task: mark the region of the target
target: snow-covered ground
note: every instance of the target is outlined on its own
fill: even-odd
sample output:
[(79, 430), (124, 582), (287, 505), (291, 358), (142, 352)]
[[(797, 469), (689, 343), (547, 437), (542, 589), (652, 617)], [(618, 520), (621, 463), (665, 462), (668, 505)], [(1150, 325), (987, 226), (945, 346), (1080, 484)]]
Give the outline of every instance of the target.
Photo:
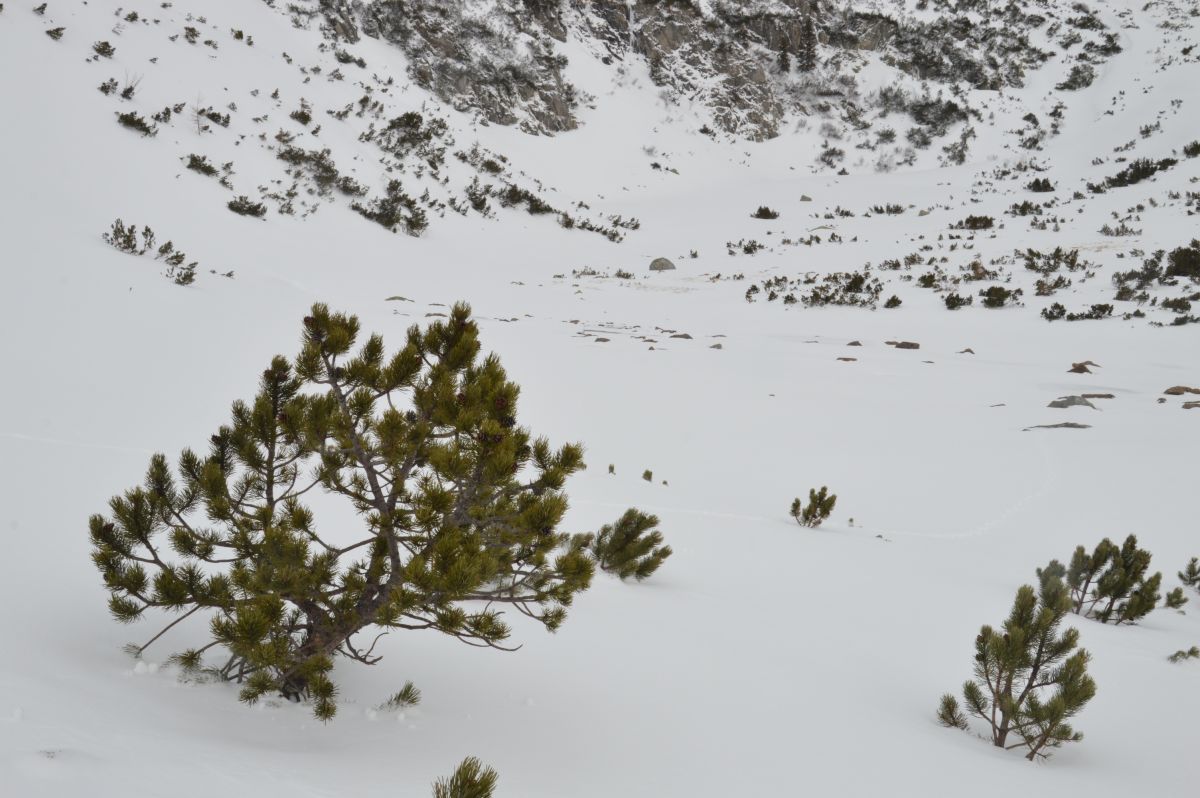
[[(500, 771), (500, 796), (1014, 795), (1185, 796), (1195, 789), (1200, 663), (1168, 664), (1167, 654), (1200, 643), (1200, 595), (1180, 613), (1161, 608), (1132, 628), (1076, 619), (1099, 691), (1075, 724), (1087, 735), (1040, 766), (935, 723), (936, 699), (969, 677), (978, 626), (999, 623), (1034, 569), (1083, 545), (1136, 533), (1168, 588), (1200, 546), (1195, 503), (1200, 416), (1163, 389), (1200, 383), (1200, 329), (1147, 306), (1147, 317), (1075, 322), (1044, 322), (1038, 311), (1057, 300), (1073, 311), (1113, 299), (1112, 273), (1200, 235), (1180, 196), (1199, 190), (1200, 160), (1178, 154), (1200, 131), (1196, 75), (1197, 18), (1170, 4), (1096, 3), (1123, 43), (1091, 88), (1068, 95), (1061, 133), (1036, 154), (1006, 147), (1008, 127), (983, 125), (965, 166), (890, 173), (811, 174), (819, 135), (807, 129), (761, 144), (718, 142), (697, 133), (691, 110), (664, 106), (648, 78), (632, 67), (618, 87), (597, 63), (572, 51), (573, 78), (599, 100), (578, 132), (545, 139), (447, 112), (460, 150), (479, 142), (546, 184), (551, 203), (640, 219), (621, 244), (510, 208), (491, 219), (446, 213), (419, 239), (387, 232), (335, 202), (304, 218), (270, 212), (264, 222), (228, 212), (229, 190), (182, 167), (188, 152), (235, 163), (236, 194), (251, 194), (281, 169), (258, 136), (291, 125), (305, 148), (328, 147), (375, 190), (377, 150), (323, 112), (354, 99), (353, 86), (299, 73), (298, 64), (335, 64), (315, 32), (294, 29), (266, 4), (206, 2), (218, 50), (166, 39), (185, 25), (186, 8), (154, 9), (165, 22), (114, 29), (114, 4), (59, 1), (41, 17), (12, 2), (0, 11), (0, 514), (0, 794), (13, 796), (426, 795), (431, 781), (471, 754)], [(649, 582), (626, 585), (601, 574), (556, 635), (517, 624), (518, 653), (478, 651), (432, 633), (394, 633), (380, 642), (380, 665), (338, 664), (341, 712), (324, 726), (304, 706), (238, 704), (235, 687), (181, 684), (165, 656), (204, 639), (205, 629), (180, 626), (135, 663), (120, 648), (157, 630), (113, 623), (88, 549), (87, 517), (142, 476), (149, 453), (202, 445), (275, 353), (295, 354), (302, 316), (315, 300), (356, 315), (394, 345), (408, 326), (465, 299), (522, 392), (521, 422), (556, 442), (583, 441), (591, 468), (568, 483), (570, 531), (593, 530), (631, 505), (657, 514), (675, 554)], [(1024, 307), (945, 309), (941, 295), (915, 285), (925, 266), (881, 274), (899, 309), (815, 308), (743, 298), (752, 283), (853, 269), (914, 253), (942, 258), (945, 272), (1003, 257)], [(162, 278), (163, 263), (118, 252), (100, 239), (116, 217), (152, 227), (200, 262), (196, 284), (184, 288)], [(239, 109), (232, 127), (200, 135), (185, 116), (146, 139), (112, 122), (114, 112), (183, 102)], [(1096, 273), (1051, 297), (1037, 297), (1014, 249), (1078, 249)], [(1046, 201), (1021, 187), (1035, 175), (1057, 183), (1059, 229), (1036, 230), (1002, 211), (1020, 200)], [(1153, 180), (1092, 197), (1083, 186), (1120, 170), (1119, 156), (1180, 159)], [(974, 101), (1001, 114), (1046, 113), (1056, 77), (1033, 73), (1028, 88)], [(368, 38), (353, 48), (377, 72), (397, 75), (392, 100), (416, 109), (433, 100), (409, 87), (397, 52)], [(840, 497), (834, 517), (818, 530), (801, 529), (786, 515), (791, 499), (824, 484)], [(401, 714), (374, 709), (410, 678), (424, 693), (420, 707)], [(286, 120), (302, 95), (319, 111), (320, 140)], [(131, 104), (96, 91), (102, 80), (143, 77)], [(968, 214), (992, 214), (1004, 228), (972, 234), (948, 228)], [(1135, 237), (1110, 238), (1096, 231), (1138, 205)], [(1110, 392), (1092, 408), (1048, 409), (1055, 397)], [(1031, 156), (1048, 171), (990, 177)], [(116, 45), (115, 58), (87, 61), (100, 38)], [(863, 214), (887, 202), (911, 206), (900, 216)], [(768, 246), (753, 256), (725, 246), (746, 238)], [(649, 273), (656, 256), (674, 258), (677, 271)], [(749, 218), (759, 204), (780, 211), (775, 222)], [(1090, 375), (1066, 372), (1084, 359), (1100, 364)], [(229, 37), (231, 27), (254, 34), (253, 48)], [(954, 287), (967, 296), (1002, 279)], [(884, 341), (919, 341), (919, 350), (896, 350)], [(1088, 429), (1032, 428), (1070, 420)], [(816, 233), (822, 244), (785, 245)]]

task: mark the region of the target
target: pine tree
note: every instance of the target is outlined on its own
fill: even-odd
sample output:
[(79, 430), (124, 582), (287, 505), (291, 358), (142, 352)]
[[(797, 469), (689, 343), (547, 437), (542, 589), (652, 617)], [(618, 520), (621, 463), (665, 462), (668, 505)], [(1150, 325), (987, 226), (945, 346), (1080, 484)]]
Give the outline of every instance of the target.
[(591, 550), (599, 567), (607, 572), (614, 573), (623, 580), (633, 576), (638, 582), (652, 575), (672, 553), (671, 547), (663, 545), (663, 534), (656, 529), (660, 520), (655, 516), (642, 513), (634, 508), (626, 511), (614, 525), (604, 525), (596, 535), (582, 536), (583, 546)]
[[(1090, 656), (1083, 648), (1076, 651), (1078, 632), (1072, 628), (1059, 635), (1059, 625), (1073, 607), (1068, 588), (1057, 576), (1049, 575), (1042, 581), (1040, 595), (1029, 585), (1019, 588), (1009, 617), (1000, 631), (984, 625), (975, 641), (975, 678), (964, 683), (963, 694), (967, 713), (987, 723), (994, 746), (1008, 749), (1026, 747), (1029, 761), (1048, 756), (1048, 750), (1083, 738), (1066, 722), (1080, 711), (1095, 694), (1095, 684), (1086, 671)], [(943, 695), (936, 715), (944, 725), (966, 728), (966, 720), (952, 694)]]
[[(556, 531), (568, 505), (562, 484), (584, 465), (580, 445), (555, 448), (516, 423), (517, 391), (494, 355), (479, 357), (478, 330), (466, 306), (457, 304), (447, 320), (409, 329), (404, 347), (389, 358), (377, 334), (359, 343), (359, 321), (318, 304), (304, 321), (302, 350), (293, 361), (277, 356), (262, 374), (257, 395), (249, 402), (234, 402), (231, 422), (211, 437), (207, 454), (184, 450), (174, 471), (161, 453), (152, 458), (143, 484), (111, 499), (108, 515), (89, 519), (94, 561), (110, 594), (109, 608), (116, 619), (129, 624), (152, 610), (180, 616), (133, 653), (139, 654), (177, 623), (198, 614), (211, 628), (210, 642), (173, 658), (181, 667), (242, 684), (241, 699), (251, 704), (269, 692), (313, 703), (316, 716), (327, 720), (336, 710), (336, 688), (329, 676), (337, 655), (372, 665), (381, 658), (355, 637), (367, 630), (437, 630), (474, 645), (502, 648), (510, 633), (500, 610), (509, 606), (555, 631), (575, 595), (589, 587), (595, 566), (582, 541)], [(332, 536), (317, 526), (306, 496), (315, 489), (348, 503), (359, 519), (360, 530)], [(224, 649), (223, 665), (205, 667), (202, 657), (212, 648)], [(634, 576), (647, 567), (639, 560)]]
[(1184, 570), (1178, 573), (1179, 579), (1186, 585), (1200, 591), (1200, 558), (1192, 557)]
[(1089, 556), (1084, 546), (1077, 547), (1067, 568), (1054, 559), (1045, 569), (1038, 569), (1038, 577), (1064, 579), (1069, 587), (1073, 612), (1105, 622), (1132, 623), (1152, 611), (1162, 597), (1159, 591), (1162, 578), (1161, 572), (1145, 577), (1152, 557), (1149, 552), (1138, 548), (1136, 535), (1129, 535), (1120, 547), (1107, 538), (1101, 541)]
[(806, 73), (814, 71), (817, 65), (818, 43), (816, 31), (811, 16), (806, 16), (802, 25), (800, 40), (797, 49), (797, 66), (799, 70)]
[(498, 779), (498, 773), (490, 767), (485, 767), (476, 757), (467, 757), (458, 767), (449, 779), (440, 779), (433, 786), (433, 798), (492, 798)]
[(821, 523), (829, 517), (836, 504), (837, 496), (828, 493), (827, 487), (822, 486), (819, 491), (810, 489), (809, 496), (809, 502), (806, 506), (798, 496), (793, 500), (790, 510), (792, 517), (802, 526), (813, 528), (819, 527)]

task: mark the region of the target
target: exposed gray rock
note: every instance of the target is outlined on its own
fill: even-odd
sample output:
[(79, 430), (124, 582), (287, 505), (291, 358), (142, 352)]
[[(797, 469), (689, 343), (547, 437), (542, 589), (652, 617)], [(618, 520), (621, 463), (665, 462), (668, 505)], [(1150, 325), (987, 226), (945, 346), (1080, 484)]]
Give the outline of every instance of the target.
[(1074, 395), (1060, 398), (1049, 403), (1047, 407), (1061, 409), (1079, 406), (1084, 406), (1094, 409), (1098, 409), (1090, 401), (1082, 396)]
[(652, 261), (649, 267), (650, 271), (660, 271), (675, 270), (676, 267), (671, 260), (661, 257)]

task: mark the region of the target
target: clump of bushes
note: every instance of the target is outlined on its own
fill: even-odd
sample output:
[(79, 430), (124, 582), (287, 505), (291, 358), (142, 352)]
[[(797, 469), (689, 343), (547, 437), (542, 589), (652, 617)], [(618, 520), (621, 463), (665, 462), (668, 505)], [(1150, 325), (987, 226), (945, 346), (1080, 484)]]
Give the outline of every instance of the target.
[(1032, 192), (1039, 193), (1049, 193), (1055, 191), (1055, 185), (1045, 178), (1036, 178), (1026, 185), (1026, 189)]
[(1136, 535), (1129, 535), (1120, 547), (1105, 537), (1090, 555), (1083, 546), (1077, 547), (1067, 567), (1053, 559), (1044, 569), (1037, 570), (1040, 579), (1064, 580), (1069, 589), (1072, 612), (1107, 623), (1111, 621), (1116, 625), (1135, 622), (1153, 610), (1162, 597), (1159, 592), (1162, 576), (1159, 572), (1146, 576), (1152, 554), (1138, 547)]
[(1108, 188), (1124, 187), (1136, 184), (1172, 167), (1177, 164), (1177, 160), (1170, 158), (1156, 160), (1141, 158), (1131, 162), (1119, 172), (1107, 178), (1100, 184), (1088, 183), (1088, 189), (1093, 193), (1101, 193)]
[(135, 112), (126, 112), (117, 114), (117, 122), (127, 128), (138, 132), (146, 136), (152, 137), (156, 135), (157, 131), (156, 127), (149, 122), (144, 118)]
[(206, 176), (212, 177), (218, 175), (218, 169), (208, 161), (206, 156), (195, 154), (188, 154), (185, 168)]
[(837, 496), (829, 493), (827, 487), (823, 486), (818, 490), (810, 489), (808, 503), (806, 504), (798, 497), (794, 499), (788, 513), (802, 526), (810, 528), (817, 528), (829, 517), (836, 505)]
[(1185, 157), (1192, 158), (1200, 156), (1200, 139), (1183, 145), (1183, 153)]
[(1056, 85), (1056, 90), (1078, 90), (1089, 87), (1093, 82), (1095, 78), (1095, 71), (1090, 65), (1084, 64), (1075, 64), (1071, 69), (1067, 78)]
[(1010, 302), (1017, 304), (1022, 293), (1021, 289), (1010, 290), (998, 285), (993, 285), (979, 292), (979, 296), (983, 299), (982, 303), (984, 307), (991, 308), (1000, 308), (1005, 306)]
[(112, 58), (115, 54), (115, 49), (108, 41), (97, 41), (93, 46), (93, 50), (99, 57)]
[(962, 229), (975, 231), (994, 228), (994, 217), (983, 215), (969, 215), (965, 218), (951, 227), (955, 229)]
[(267, 210), (266, 206), (262, 203), (252, 201), (246, 195), (241, 195), (227, 203), (227, 207), (232, 211), (240, 215), (262, 218), (266, 215)]
[(759, 206), (755, 212), (751, 216), (756, 219), (769, 220), (779, 219), (779, 213), (767, 206)]
[(457, 768), (449, 779), (440, 779), (433, 785), (433, 798), (493, 798), (499, 774), (493, 769), (485, 766), (475, 757), (467, 757)]
[(973, 304), (973, 297), (968, 296), (964, 297), (956, 293), (950, 293), (944, 297), (944, 304), (948, 310), (956, 310), (965, 306), (969, 306)]
[(369, 206), (355, 201), (350, 206), (361, 215), (394, 232), (401, 228), (411, 236), (417, 237), (428, 228), (427, 215), (414, 198), (404, 192), (401, 181), (394, 179), (389, 182), (384, 196), (375, 200)]
[(1109, 304), (1093, 304), (1085, 311), (1068, 313), (1063, 305), (1059, 303), (1053, 303), (1052, 305), (1042, 310), (1041, 314), (1046, 320), (1051, 321), (1062, 319), (1069, 321), (1090, 320), (1098, 320), (1112, 316), (1113, 306)]

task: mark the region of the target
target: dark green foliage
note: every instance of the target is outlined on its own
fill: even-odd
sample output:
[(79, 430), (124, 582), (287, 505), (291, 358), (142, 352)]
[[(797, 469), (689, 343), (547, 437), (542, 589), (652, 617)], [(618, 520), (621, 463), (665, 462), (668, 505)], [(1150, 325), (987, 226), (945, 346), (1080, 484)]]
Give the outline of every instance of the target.
[(1183, 153), (1185, 157), (1192, 158), (1200, 156), (1200, 139), (1183, 145)]
[(1011, 301), (1015, 304), (1019, 304), (1019, 299), (1022, 294), (1022, 289), (1010, 290), (998, 285), (994, 285), (980, 291), (979, 296), (983, 298), (982, 304), (988, 308), (999, 308), (1003, 307)]
[(1083, 546), (1077, 547), (1067, 568), (1054, 559), (1046, 568), (1037, 570), (1039, 578), (1064, 580), (1070, 591), (1071, 611), (1107, 623), (1133, 623), (1153, 610), (1160, 599), (1161, 573), (1146, 576), (1151, 559), (1149, 551), (1138, 548), (1136, 535), (1129, 535), (1120, 548), (1107, 538), (1101, 541), (1090, 555)]
[(266, 215), (267, 210), (265, 204), (254, 202), (244, 195), (241, 195), (227, 203), (227, 207), (232, 211), (240, 215), (262, 218)]
[(1054, 321), (1062, 319), (1066, 316), (1066, 308), (1060, 303), (1055, 302), (1048, 307), (1042, 309), (1041, 314), (1047, 321)]
[(1055, 88), (1059, 90), (1077, 90), (1085, 88), (1091, 85), (1095, 78), (1095, 71), (1090, 65), (1084, 64), (1077, 64), (1072, 67), (1066, 80), (1057, 84)]
[[(1000, 630), (984, 625), (975, 641), (974, 678), (963, 684), (963, 697), (967, 713), (987, 723), (993, 745), (1006, 749), (1025, 748), (1027, 760), (1047, 757), (1051, 749), (1083, 738), (1066, 722), (1081, 710), (1096, 693), (1095, 683), (1086, 672), (1090, 656), (1084, 649), (1077, 650), (1078, 632), (1073, 628), (1059, 634), (1059, 626), (1073, 605), (1066, 586), (1058, 578), (1046, 577), (1038, 594), (1027, 584), (1018, 590), (1010, 615)], [(937, 715), (942, 724), (963, 728), (965, 720), (954, 697), (948, 694), (942, 698)]]
[(1009, 215), (1018, 216), (1039, 216), (1043, 211), (1043, 205), (1026, 200), (1019, 203), (1013, 204), (1008, 210)]
[(1118, 173), (1105, 179), (1101, 185), (1088, 183), (1088, 189), (1094, 193), (1101, 193), (1107, 188), (1123, 187), (1133, 185), (1151, 177), (1158, 172), (1168, 169), (1177, 164), (1177, 159), (1166, 158), (1155, 161), (1151, 159), (1142, 158), (1134, 160)]
[(1200, 558), (1192, 557), (1183, 571), (1178, 572), (1179, 579), (1186, 585), (1200, 591)]
[(502, 190), (497, 195), (501, 205), (505, 207), (514, 207), (524, 204), (528, 213), (532, 215), (542, 215), (556, 212), (555, 208), (532, 192), (512, 184), (509, 184)]
[(642, 477), (644, 481), (651, 482), (653, 479), (653, 472), (647, 468), (643, 473)]
[(350, 206), (363, 216), (394, 232), (401, 228), (411, 236), (419, 236), (428, 226), (428, 217), (413, 197), (405, 192), (400, 180), (394, 179), (389, 182), (384, 196), (374, 200), (369, 206), (355, 201)]
[(450, 778), (437, 781), (433, 787), (433, 798), (492, 798), (498, 779), (498, 773), (491, 768), (483, 766), (479, 760), (473, 757), (468, 757), (458, 767)]
[(361, 68), (366, 68), (366, 63), (364, 59), (360, 57), (356, 57), (344, 50), (339, 49), (335, 51), (335, 57), (338, 62), (342, 64), (354, 64)]
[(1026, 185), (1026, 189), (1032, 192), (1039, 193), (1047, 193), (1055, 191), (1055, 185), (1045, 178), (1036, 178)]
[(155, 136), (158, 130), (145, 119), (135, 112), (117, 113), (117, 122), (123, 126), (141, 133), (145, 136)]
[(814, 24), (811, 16), (805, 16), (802, 26), (800, 39), (796, 51), (796, 60), (797, 68), (802, 72), (808, 73), (814, 71), (817, 65), (818, 45), (818, 39)]
[(419, 705), (421, 698), (421, 692), (411, 681), (407, 681), (399, 691), (391, 696), (382, 707), (388, 709), (400, 710), (410, 708)]
[(65, 28), (61, 27), (56, 27), (45, 31), (48, 36), (54, 40), (60, 40), (65, 32)]
[(187, 159), (186, 168), (203, 175), (212, 177), (218, 174), (217, 168), (211, 164), (205, 156), (194, 154), (188, 154)]
[(956, 293), (950, 293), (944, 297), (944, 304), (948, 310), (956, 310), (962, 307), (972, 305), (973, 303), (973, 297), (968, 296), (964, 297)]
[(660, 521), (656, 516), (645, 514), (635, 509), (628, 509), (614, 525), (605, 525), (594, 535), (582, 536), (583, 545), (591, 551), (599, 568), (607, 572), (616, 574), (622, 581), (633, 576), (638, 582), (652, 575), (672, 553), (671, 547), (663, 545), (663, 534), (655, 528)]
[(756, 219), (769, 220), (773, 220), (779, 218), (779, 213), (767, 206), (759, 206), (755, 212), (751, 216)]
[(883, 304), (886, 309), (893, 309), (901, 306), (902, 302), (898, 296), (894, 295)]
[(944, 727), (968, 730), (968, 722), (966, 717), (962, 712), (954, 695), (947, 693), (942, 696), (937, 713), (938, 720)]
[(300, 108), (291, 112), (289, 115), (292, 119), (305, 126), (309, 125), (312, 120), (311, 107), (309, 103), (302, 98)]
[(991, 229), (994, 225), (994, 220), (991, 216), (977, 215), (968, 215), (967, 217), (955, 225), (951, 226), (957, 229), (978, 230)]
[(1193, 239), (1188, 246), (1176, 248), (1167, 256), (1168, 264), (1164, 276), (1169, 277), (1186, 277), (1196, 282), (1200, 282), (1200, 239)]
[(831, 514), (836, 504), (837, 496), (829, 493), (827, 487), (822, 486), (819, 491), (810, 489), (808, 505), (805, 505), (799, 497), (794, 499), (790, 508), (790, 514), (800, 525), (811, 528), (819, 527)]
[[(304, 321), (301, 351), (293, 361), (278, 355), (262, 374), (254, 399), (233, 404), (231, 422), (211, 436), (207, 453), (184, 450), (174, 470), (162, 454), (153, 456), (143, 484), (111, 499), (109, 515), (90, 518), (92, 557), (110, 594), (110, 611), (126, 624), (157, 610), (186, 617), (198, 612), (212, 633), (209, 644), (177, 656), (176, 663), (201, 669), (203, 652), (217, 646), (226, 651), (208, 675), (242, 684), (241, 699), (251, 703), (269, 693), (312, 702), (317, 717), (328, 718), (336, 711), (336, 688), (330, 677), (336, 655), (374, 664), (371, 646), (356, 644), (356, 634), (397, 629), (432, 629), (475, 645), (502, 648), (510, 633), (501, 610), (513, 609), (555, 631), (575, 596), (590, 585), (595, 563), (579, 542), (556, 530), (568, 506), (562, 485), (583, 466), (581, 446), (554, 448), (516, 423), (518, 386), (509, 381), (496, 355), (480, 356), (478, 329), (465, 305), (456, 305), (447, 320), (409, 329), (404, 347), (389, 358), (379, 335), (360, 341), (358, 320), (318, 304)], [(357, 527), (341, 514), (331, 526), (336, 536), (320, 528), (304, 497), (314, 489), (327, 495), (323, 502), (344, 501), (357, 515)]]
[(142, 255), (153, 246), (155, 239), (154, 232), (147, 226), (141, 231), (142, 239), (140, 244), (136, 224), (125, 225), (122, 219), (117, 218), (112, 225), (110, 231), (102, 234), (102, 239), (115, 248), (128, 254)]
[(1180, 609), (1190, 600), (1185, 596), (1182, 588), (1176, 587), (1165, 595), (1164, 602), (1164, 606), (1170, 609)]
[(111, 58), (115, 53), (115, 49), (108, 41), (99, 41), (93, 44), (93, 51), (99, 56), (109, 58)]
[(1173, 663), (1181, 662), (1187, 659), (1200, 659), (1200, 646), (1193, 646), (1187, 650), (1179, 650), (1168, 657), (1168, 660)]
[[(1023, 253), (1025, 269), (1043, 275), (1049, 275), (1064, 267), (1069, 271), (1075, 271), (1087, 268), (1090, 264), (1086, 261), (1080, 261), (1078, 249), (1067, 251), (1057, 246), (1051, 253), (1044, 253), (1030, 248)], [(1018, 249), (1017, 254), (1022, 254)]]

